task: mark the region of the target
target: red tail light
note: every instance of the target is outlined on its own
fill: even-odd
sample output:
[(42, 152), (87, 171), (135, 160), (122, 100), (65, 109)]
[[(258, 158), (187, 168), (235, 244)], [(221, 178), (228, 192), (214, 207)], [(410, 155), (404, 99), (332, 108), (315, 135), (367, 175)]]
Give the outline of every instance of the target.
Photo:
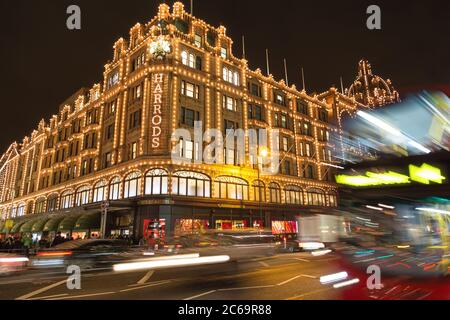
[(72, 252), (70, 251), (62, 251), (60, 252), (39, 252), (37, 255), (41, 257), (54, 257), (65, 256), (72, 255)]

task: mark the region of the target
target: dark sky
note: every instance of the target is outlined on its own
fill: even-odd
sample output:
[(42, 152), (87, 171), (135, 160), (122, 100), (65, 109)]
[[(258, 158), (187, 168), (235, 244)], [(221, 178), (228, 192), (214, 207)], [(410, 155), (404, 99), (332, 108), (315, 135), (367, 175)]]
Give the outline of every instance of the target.
[[(271, 53), (271, 71), (278, 78), (283, 78), (283, 58), (287, 57), (290, 81), (300, 86), (300, 67), (304, 66), (308, 91), (322, 92), (333, 85), (339, 86), (339, 78), (342, 74), (346, 86), (354, 80), (358, 61), (364, 56), (371, 62), (375, 73), (387, 78), (391, 78), (398, 89), (436, 84), (450, 84), (450, 52), (449, 45), (450, 23), (450, 1), (446, 0), (339, 0), (280, 0), (274, 1), (252, 0), (195, 0), (194, 14), (215, 26), (222, 24), (227, 27), (228, 34), (235, 40), (234, 53), (240, 56), (242, 35), (246, 35), (246, 52), (251, 67), (265, 69), (265, 47), (269, 48)], [(157, 6), (162, 1), (148, 0), (0, 0), (0, 37), (1, 41), (0, 62), (2, 97), (0, 123), (0, 150), (4, 151), (13, 140), (21, 141), (24, 136), (30, 134), (42, 118), (47, 119), (57, 111), (59, 104), (82, 86), (88, 86), (101, 81), (105, 63), (112, 58), (112, 44), (121, 36), (128, 37), (129, 29), (137, 22), (145, 23), (155, 15)], [(366, 8), (372, 4), (378, 4), (382, 10), (382, 31), (369, 31), (366, 27)], [(69, 31), (66, 27), (66, 8), (72, 4), (80, 5), (82, 12), (82, 31)], [(190, 1), (184, 0), (188, 11)]]

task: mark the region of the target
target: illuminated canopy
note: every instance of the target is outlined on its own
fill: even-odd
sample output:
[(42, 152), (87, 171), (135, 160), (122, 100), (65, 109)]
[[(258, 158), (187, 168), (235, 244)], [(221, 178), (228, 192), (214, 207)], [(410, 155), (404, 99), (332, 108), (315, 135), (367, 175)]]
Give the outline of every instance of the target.
[(430, 181), (438, 184), (442, 184), (446, 177), (442, 176), (440, 169), (424, 163), (420, 168), (411, 164), (409, 167), (410, 176), (391, 171), (382, 173), (366, 172), (365, 175), (336, 175), (336, 182), (339, 184), (357, 187), (377, 186), (384, 185), (405, 184), (409, 184), (413, 181), (425, 184), (430, 184)]

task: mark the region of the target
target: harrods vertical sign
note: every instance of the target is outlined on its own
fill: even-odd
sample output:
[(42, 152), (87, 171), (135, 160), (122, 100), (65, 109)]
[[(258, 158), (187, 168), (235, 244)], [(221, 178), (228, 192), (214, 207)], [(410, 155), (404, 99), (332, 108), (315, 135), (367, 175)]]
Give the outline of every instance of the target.
[(149, 146), (150, 154), (161, 154), (168, 145), (167, 137), (168, 123), (168, 119), (166, 119), (166, 110), (168, 109), (167, 102), (167, 83), (166, 79), (168, 75), (161, 73), (156, 73), (152, 75), (151, 93), (149, 114), (150, 130)]

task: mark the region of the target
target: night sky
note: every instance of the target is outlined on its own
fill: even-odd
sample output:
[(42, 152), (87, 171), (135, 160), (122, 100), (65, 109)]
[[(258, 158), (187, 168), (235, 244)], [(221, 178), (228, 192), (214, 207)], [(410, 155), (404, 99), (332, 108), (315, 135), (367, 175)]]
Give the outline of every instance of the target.
[[(271, 57), (271, 72), (279, 79), (283, 78), (283, 57), (287, 58), (290, 82), (300, 87), (300, 68), (304, 66), (308, 92), (322, 92), (334, 85), (339, 87), (339, 77), (343, 76), (346, 88), (356, 76), (358, 62), (363, 56), (371, 62), (375, 73), (383, 77), (392, 79), (394, 86), (402, 92), (412, 87), (420, 87), (432, 84), (450, 84), (450, 51), (449, 47), (450, 21), (450, 0), (391, 0), (387, 1), (345, 0), (338, 1), (322, 0), (281, 0), (273, 1), (251, 0), (195, 0), (194, 15), (215, 26), (222, 24), (227, 27), (228, 35), (235, 40), (234, 55), (241, 56), (241, 37), (245, 34), (247, 58), (252, 68), (265, 70), (265, 48), (269, 48)], [(2, 95), (0, 124), (1, 128), (0, 145), (1, 153), (15, 140), (21, 142), (23, 137), (30, 134), (42, 118), (49, 119), (63, 101), (81, 87), (90, 87), (101, 80), (105, 64), (112, 58), (114, 42), (120, 37), (128, 38), (129, 29), (137, 22), (146, 23), (156, 14), (157, 6), (164, 1), (146, 0), (128, 0), (124, 1), (102, 0), (1, 0), (0, 37), (2, 44), (0, 55), (1, 85)], [(382, 31), (369, 31), (366, 27), (366, 8), (373, 3), (382, 8)], [(82, 12), (82, 31), (71, 31), (66, 28), (66, 8), (72, 4), (80, 5)], [(190, 1), (185, 0), (188, 11)]]

